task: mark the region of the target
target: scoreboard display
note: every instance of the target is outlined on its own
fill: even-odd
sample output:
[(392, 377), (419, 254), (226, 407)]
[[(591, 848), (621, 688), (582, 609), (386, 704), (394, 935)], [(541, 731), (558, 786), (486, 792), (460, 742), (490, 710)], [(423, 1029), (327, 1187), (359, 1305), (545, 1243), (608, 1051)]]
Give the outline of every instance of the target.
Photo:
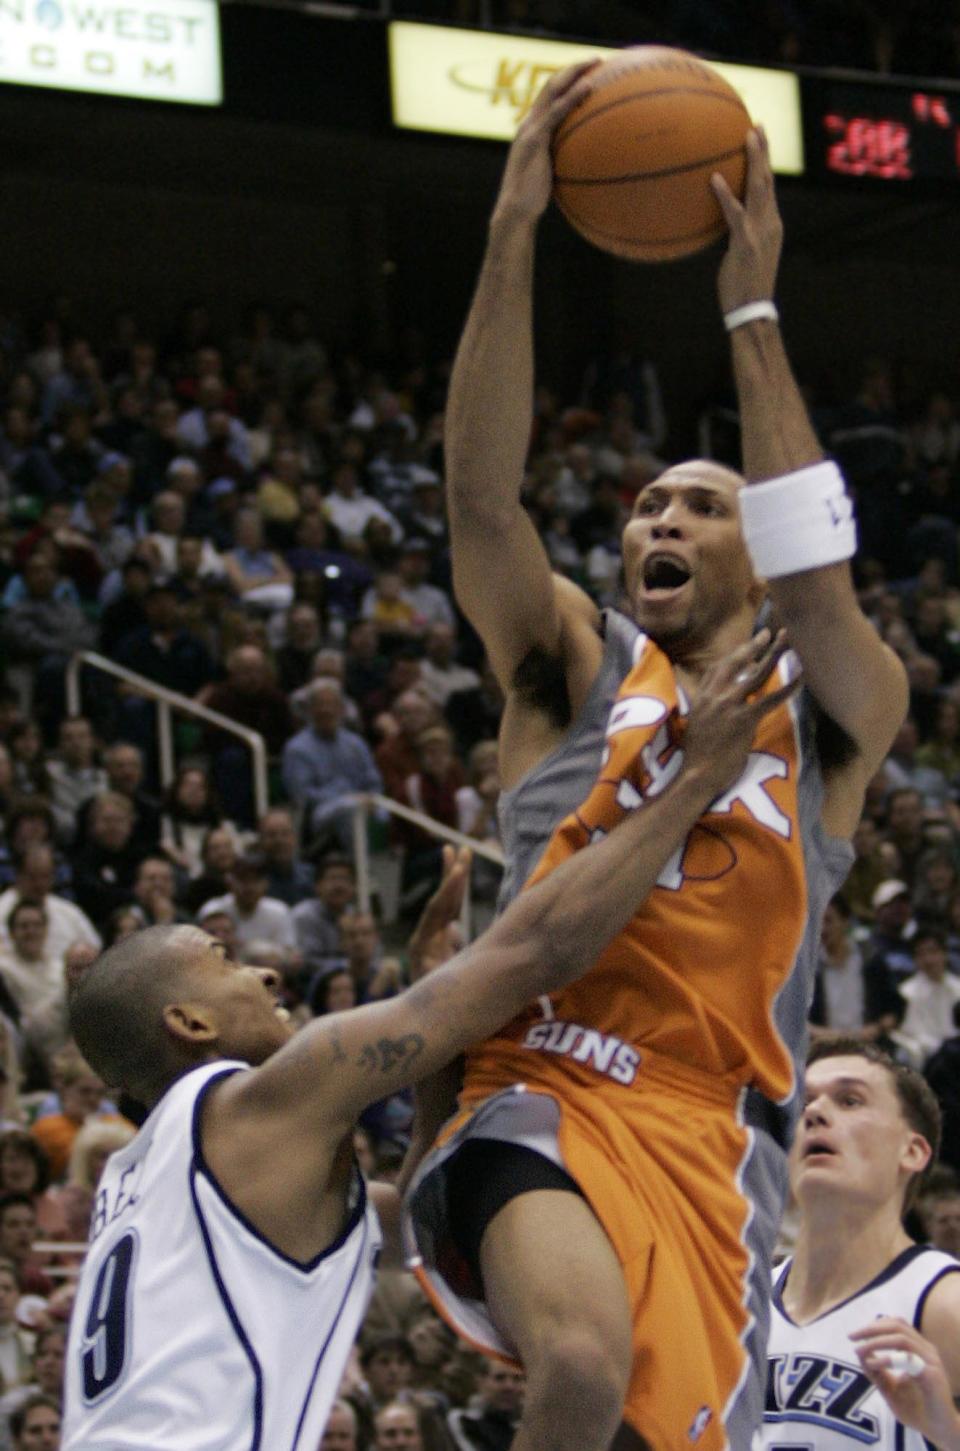
[(947, 89), (934, 83), (901, 84), (877, 80), (835, 81), (822, 77), (806, 76), (803, 84), (806, 154), (809, 173), (822, 178), (859, 178), (899, 186), (914, 182), (960, 183), (960, 91)]

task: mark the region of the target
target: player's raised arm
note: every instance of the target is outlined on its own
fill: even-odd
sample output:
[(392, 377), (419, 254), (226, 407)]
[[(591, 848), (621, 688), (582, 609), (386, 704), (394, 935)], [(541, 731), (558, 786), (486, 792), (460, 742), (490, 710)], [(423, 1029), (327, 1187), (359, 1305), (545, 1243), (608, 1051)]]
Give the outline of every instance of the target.
[[(560, 654), (562, 624), (547, 554), (519, 499), (531, 430), (534, 383), (532, 295), (536, 227), (550, 200), (552, 181), (550, 143), (557, 126), (589, 89), (584, 77), (591, 65), (578, 65), (552, 78), (526, 117), (511, 148), (489, 232), (481, 273), (455, 360), (446, 413), (446, 480), (455, 590), (460, 605), (482, 637), (502, 687), (511, 688), (516, 667), (536, 646)], [(589, 609), (586, 596), (577, 602)]]
[[(742, 426), (743, 465), (748, 487), (740, 500), (745, 534), (757, 574), (768, 581), (772, 601), (803, 664), (807, 684), (820, 706), (852, 740), (859, 752), (855, 776), (865, 784), (882, 761), (907, 709), (907, 683), (901, 663), (880, 640), (858, 606), (848, 561), (855, 549), (855, 523), (838, 469), (824, 458), (785, 352), (773, 300), (783, 234), (764, 134), (750, 133), (746, 196), (742, 205), (718, 175), (712, 181), (730, 228), (730, 243), (719, 274), (719, 300), (730, 335)], [(850, 829), (860, 813), (857, 802)]]
[(636, 809), (608, 836), (577, 853), (532, 888), (520, 894), (500, 919), (476, 942), (399, 997), (311, 1023), (254, 1075), (238, 1077), (227, 1089), (246, 1102), (245, 1114), (256, 1113), (258, 1105), (285, 1117), (298, 1142), (308, 1143), (307, 1126), (347, 1127), (366, 1106), (433, 1072), (472, 1044), (483, 1039), (541, 995), (553, 992), (585, 972), (630, 919), (653, 887), (663, 867), (707, 806), (744, 768), (758, 720), (782, 701), (786, 691), (778, 691), (757, 702), (748, 698), (770, 674), (786, 642), (762, 632), (709, 671), (688, 722), (683, 769), (664, 793)]

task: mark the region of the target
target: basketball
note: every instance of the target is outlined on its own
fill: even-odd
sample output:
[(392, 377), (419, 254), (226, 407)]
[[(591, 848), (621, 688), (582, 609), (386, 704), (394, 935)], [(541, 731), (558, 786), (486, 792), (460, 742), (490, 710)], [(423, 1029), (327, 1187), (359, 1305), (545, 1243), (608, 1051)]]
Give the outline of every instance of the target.
[(742, 197), (746, 170), (745, 140), (752, 121), (737, 91), (710, 66), (689, 52), (658, 46), (639, 46), (602, 64), (594, 73), (591, 93), (562, 121), (553, 143), (554, 197), (565, 217), (585, 238), (604, 250), (635, 261), (664, 261), (690, 255), (710, 245), (726, 231), (726, 223), (709, 183), (714, 171), (722, 174), (738, 197)]

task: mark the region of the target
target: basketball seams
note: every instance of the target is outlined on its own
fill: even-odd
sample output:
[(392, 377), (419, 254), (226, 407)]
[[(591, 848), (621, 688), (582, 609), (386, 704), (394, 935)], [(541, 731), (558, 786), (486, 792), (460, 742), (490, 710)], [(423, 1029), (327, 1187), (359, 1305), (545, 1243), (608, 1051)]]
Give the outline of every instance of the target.
[(554, 179), (555, 185), (571, 187), (616, 185), (664, 178), (716, 165), (744, 152), (744, 145), (739, 145), (712, 156), (698, 158), (689, 162), (653, 171), (640, 172), (608, 177), (567, 177), (557, 174)]
[(750, 115), (737, 91), (696, 57), (669, 48), (645, 47), (604, 64), (589, 94), (563, 122), (552, 144), (553, 196), (564, 216), (587, 240), (609, 252), (634, 261), (667, 261), (701, 250), (725, 233), (724, 218), (708, 183), (711, 172), (719, 171), (739, 196), (743, 189)]
[(582, 234), (589, 241), (608, 250), (614, 250), (615, 254), (628, 260), (673, 260), (659, 256), (657, 251), (665, 247), (682, 246), (701, 240), (705, 243), (721, 235), (725, 225), (719, 222), (706, 228), (672, 237), (656, 239), (648, 242), (606, 231), (583, 222), (568, 211), (558, 199), (558, 204), (566, 217)]
[[(572, 123), (561, 129), (554, 140), (554, 155), (555, 159), (563, 144), (577, 131), (589, 123), (624, 104), (639, 103), (671, 95), (706, 96), (735, 106), (745, 112), (745, 108), (740, 97), (734, 92), (709, 86), (682, 86), (674, 85), (640, 93), (632, 92), (612, 99), (576, 119), (578, 107), (569, 118)], [(583, 103), (588, 106), (592, 96)], [(632, 75), (632, 71), (624, 74)]]

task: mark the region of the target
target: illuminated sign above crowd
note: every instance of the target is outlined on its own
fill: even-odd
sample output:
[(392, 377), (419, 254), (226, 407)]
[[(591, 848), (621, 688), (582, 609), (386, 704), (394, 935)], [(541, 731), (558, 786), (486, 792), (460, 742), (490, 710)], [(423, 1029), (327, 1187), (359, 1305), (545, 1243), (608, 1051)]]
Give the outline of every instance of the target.
[(0, 0), (0, 82), (199, 105), (218, 105), (222, 100), (222, 74), (217, 0), (150, 0), (143, 4), (112, 4), (105, 0)]
[[(550, 40), (514, 34), (500, 34), (400, 21), (389, 25), (389, 44), (393, 121), (400, 128), (509, 141), (544, 84), (557, 71), (580, 60), (617, 54), (611, 48)], [(740, 93), (753, 119), (764, 126), (770, 139), (772, 164), (777, 172), (798, 175), (805, 169), (798, 76), (788, 71), (723, 63), (711, 63)]]

